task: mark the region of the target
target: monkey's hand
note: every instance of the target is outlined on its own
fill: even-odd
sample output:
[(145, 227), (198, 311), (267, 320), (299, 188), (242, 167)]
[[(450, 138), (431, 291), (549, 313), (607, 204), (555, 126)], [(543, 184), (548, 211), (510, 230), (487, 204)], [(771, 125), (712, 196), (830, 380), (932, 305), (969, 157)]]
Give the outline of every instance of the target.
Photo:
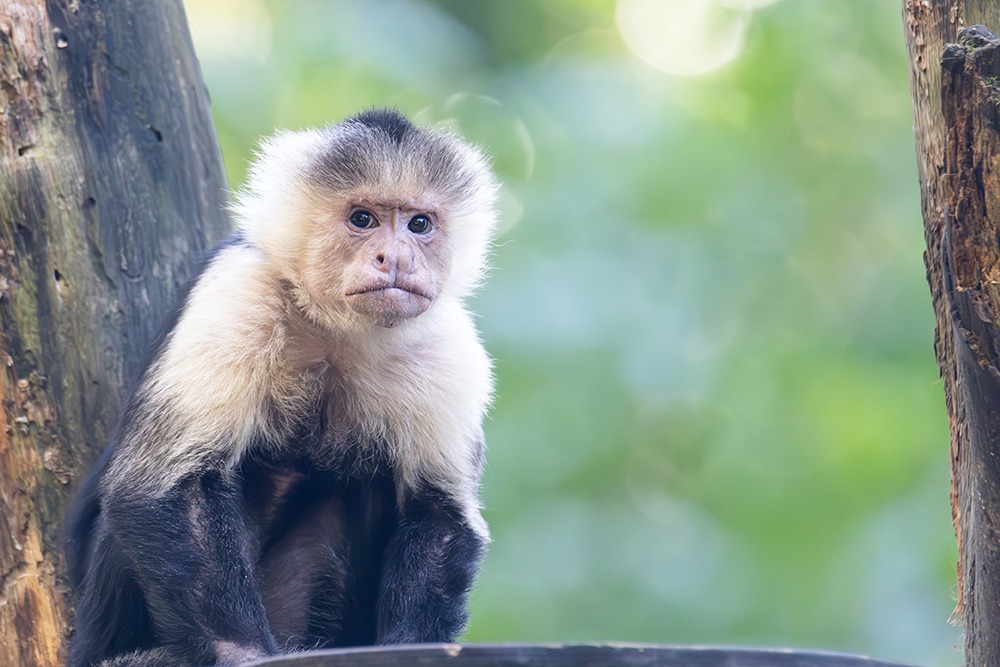
[(485, 545), (485, 538), (473, 529), (458, 504), (441, 491), (425, 490), (414, 494), (405, 501), (400, 524), (388, 547), (379, 597), (377, 643), (453, 642), (464, 630), (467, 618), (466, 603)]

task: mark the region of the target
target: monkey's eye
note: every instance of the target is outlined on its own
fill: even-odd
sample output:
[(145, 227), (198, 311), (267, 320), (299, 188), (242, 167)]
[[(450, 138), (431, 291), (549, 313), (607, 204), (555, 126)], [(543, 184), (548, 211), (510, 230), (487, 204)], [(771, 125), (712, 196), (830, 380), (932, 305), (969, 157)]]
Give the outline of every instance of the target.
[(430, 219), (424, 215), (417, 215), (410, 220), (407, 226), (410, 231), (416, 234), (422, 234), (427, 232), (430, 227)]
[(359, 229), (368, 229), (374, 225), (374, 216), (366, 210), (359, 210), (352, 213), (348, 219), (351, 225)]

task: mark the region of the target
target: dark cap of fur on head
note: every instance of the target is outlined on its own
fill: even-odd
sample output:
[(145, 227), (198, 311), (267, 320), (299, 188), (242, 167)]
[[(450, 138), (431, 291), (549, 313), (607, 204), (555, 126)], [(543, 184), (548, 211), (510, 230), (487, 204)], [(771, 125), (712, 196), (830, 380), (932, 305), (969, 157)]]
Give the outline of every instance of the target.
[(417, 128), (400, 112), (396, 109), (370, 109), (359, 113), (345, 121), (345, 123), (356, 123), (367, 126), (373, 130), (383, 133), (396, 144), (402, 143), (404, 136)]
[(466, 198), (476, 189), (476, 174), (486, 169), (478, 153), (450, 133), (417, 127), (396, 109), (372, 109), (364, 111), (328, 128), (328, 140), (317, 156), (316, 162), (308, 168), (308, 176), (317, 185), (341, 189), (375, 185), (388, 185), (405, 174), (422, 178), (426, 186), (454, 202)]

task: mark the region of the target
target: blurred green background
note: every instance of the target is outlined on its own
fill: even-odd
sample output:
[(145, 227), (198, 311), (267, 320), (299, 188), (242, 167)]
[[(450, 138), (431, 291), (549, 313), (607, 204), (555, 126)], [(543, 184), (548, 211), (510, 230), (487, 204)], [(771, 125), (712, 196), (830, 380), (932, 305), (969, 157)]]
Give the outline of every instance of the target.
[(448, 122), (492, 154), (504, 184), (502, 229), (490, 282), (474, 301), (487, 347), (497, 360), (498, 396), (487, 430), (490, 449), (483, 494), (494, 540), (472, 602), (471, 641), (630, 641), (783, 645), (869, 653), (881, 658), (943, 666), (961, 664), (960, 630), (947, 622), (954, 604), (955, 547), (948, 506), (948, 423), (932, 349), (933, 316), (921, 258), (923, 244), (900, 3), (886, 0), (187, 0), (188, 17), (210, 95), (231, 184), (238, 188), (257, 138), (276, 127), (295, 128), (335, 121), (370, 106), (396, 106), (422, 122)]

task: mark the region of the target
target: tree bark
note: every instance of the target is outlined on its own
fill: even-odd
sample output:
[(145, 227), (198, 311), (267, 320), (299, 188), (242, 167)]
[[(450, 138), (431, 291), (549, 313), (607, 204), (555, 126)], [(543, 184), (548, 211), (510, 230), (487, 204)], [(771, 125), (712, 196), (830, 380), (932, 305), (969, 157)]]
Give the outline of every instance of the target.
[(998, 103), (1000, 99), (1000, 42), (977, 24), (1000, 27), (1000, 5), (991, 0), (905, 0), (903, 14), (910, 68), (910, 78), (926, 244), (925, 262), (936, 318), (935, 351), (943, 382), (951, 436), (951, 505), (959, 551), (957, 615), (964, 619), (966, 659), (968, 665), (1000, 665), (1000, 245), (1000, 169), (997, 160), (1000, 150)]
[(17, 667), (62, 665), (61, 646), (67, 632), (70, 605), (65, 588), (59, 542), (59, 526), (74, 481), (86, 471), (114, 427), (123, 386), (135, 378), (159, 325), (204, 248), (223, 235), (228, 225), (221, 206), (225, 181), (206, 96), (180, 0), (4, 0), (0, 13), (0, 402), (0, 664)]

